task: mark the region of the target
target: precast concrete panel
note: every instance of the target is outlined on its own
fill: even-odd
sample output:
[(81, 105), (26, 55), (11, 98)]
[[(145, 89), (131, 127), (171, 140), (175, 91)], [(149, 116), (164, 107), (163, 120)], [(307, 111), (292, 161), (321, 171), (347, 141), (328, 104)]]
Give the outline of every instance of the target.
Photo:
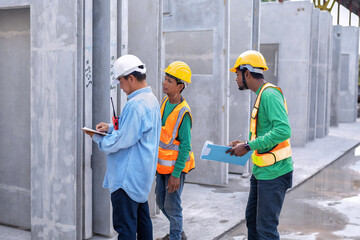
[[(145, 63), (147, 71), (146, 74), (146, 81), (159, 101), (161, 101), (162, 81), (160, 72), (161, 60), (162, 24), (162, 0), (155, 1), (156, 5), (153, 1), (143, 0), (132, 0), (128, 2), (128, 52), (137, 56)], [(154, 188), (155, 184), (153, 184), (152, 190), (149, 196), (149, 207), (151, 215), (155, 215), (156, 208)]]
[[(197, 45), (201, 50), (201, 41), (196, 41), (192, 42), (190, 38), (182, 37), (182, 49), (187, 53), (182, 55), (179, 51), (178, 60), (188, 59), (192, 56), (197, 60), (204, 58), (212, 60), (212, 64), (210, 74), (198, 71), (195, 63), (189, 66), (196, 71), (192, 71), (192, 82), (190, 86), (184, 90), (183, 94), (191, 108), (193, 117), (192, 134), (192, 149), (195, 155), (196, 168), (188, 174), (186, 181), (209, 184), (227, 184), (228, 164), (209, 161), (199, 159), (202, 147), (205, 141), (209, 140), (217, 144), (226, 144), (228, 138), (227, 134), (228, 122), (228, 104), (226, 91), (228, 72), (228, 44), (227, 27), (228, 23), (226, 17), (228, 13), (228, 5), (223, 1), (200, 0), (200, 1), (177, 1), (168, 1), (166, 13), (163, 18), (163, 30), (165, 35), (171, 32), (191, 32), (184, 36), (203, 34), (207, 38), (203, 41), (207, 41), (209, 35), (203, 32), (212, 32), (212, 54), (209, 56), (204, 52), (197, 51), (196, 54), (190, 52)], [(175, 59), (174, 51), (170, 52), (165, 48), (168, 46), (177, 47), (170, 44), (174, 39), (168, 34), (164, 39), (165, 44), (163, 56), (164, 62), (162, 68), (166, 67), (165, 64), (167, 58)]]
[(83, 18), (82, 19), (83, 6), (80, 1), (63, 0), (56, 1), (33, 1), (30, 6), (31, 20), (31, 125), (31, 233), (32, 239), (82, 239), (82, 233), (82, 135), (80, 129), (82, 125), (83, 91), (83, 58), (82, 54), (83, 50), (82, 34)]
[[(111, 36), (110, 32), (111, 26), (110, 1), (93, 0), (93, 5), (93, 120), (92, 118), (93, 128), (100, 122), (110, 122), (110, 79), (111, 73), (110, 68), (112, 59), (111, 58)], [(93, 228), (93, 232), (107, 236), (111, 236), (115, 234), (112, 225), (112, 209), (109, 190), (102, 187), (103, 182), (106, 171), (106, 155), (98, 149), (97, 145), (93, 143), (92, 165), (93, 173)]]
[(30, 199), (31, 191), (31, 161), (30, 150), (31, 146), (30, 131), (30, 94), (31, 79), (30, 76), (30, 9), (9, 9), (3, 10), (0, 7), (0, 107), (1, 111), (0, 116), (0, 129), (3, 135), (0, 141), (0, 223), (2, 224), (31, 229), (31, 203)]
[(330, 119), (331, 107), (332, 79), (332, 56), (333, 50), (332, 52), (333, 46), (333, 26), (332, 24), (333, 20), (331, 14), (327, 12), (327, 17), (328, 25), (327, 23), (328, 35), (328, 43), (327, 56), (328, 54), (327, 60), (328, 58), (327, 67), (327, 74), (326, 95), (326, 102), (325, 121), (325, 135), (328, 135), (330, 127)]
[[(252, 35), (253, 29), (259, 30), (259, 26), (253, 26), (253, 18), (257, 16), (259, 18), (259, 14), (255, 16), (253, 15), (254, 1), (241, 1), (241, 3), (237, 0), (230, 0), (229, 3), (230, 7), (229, 26), (229, 40), (230, 38), (229, 61), (230, 65), (226, 71), (233, 67), (238, 57), (242, 52), (252, 49)], [(237, 140), (240, 135), (242, 136), (238, 140), (248, 140), (249, 131), (250, 109), (250, 90), (246, 91), (239, 91), (236, 81), (236, 74), (231, 72), (229, 74), (229, 141)], [(249, 171), (248, 166), (242, 167), (237, 165), (229, 164), (229, 172), (236, 173), (246, 173)], [(260, 44), (258, 37), (256, 40), (256, 45)], [(260, 18), (255, 22), (259, 23)]]
[[(92, 101), (93, 81), (92, 77), (93, 73), (93, 66), (92, 62), (93, 56), (92, 52), (93, 50), (93, 9), (92, 0), (85, 0), (84, 3), (84, 70), (84, 84), (85, 88), (84, 93), (84, 127), (93, 127), (92, 118)], [(91, 237), (93, 232), (92, 229), (92, 223), (93, 219), (92, 212), (92, 170), (91, 166), (92, 146), (92, 140), (87, 134), (84, 138), (84, 224), (84, 233), (83, 238), (87, 239)]]
[(332, 67), (331, 76), (332, 74), (331, 83), (331, 95), (330, 118), (330, 126), (338, 127), (339, 123), (339, 113), (340, 107), (339, 103), (340, 85), (341, 58), (341, 53), (342, 31), (342, 27), (339, 25), (335, 25), (337, 26), (333, 26), (333, 33), (332, 38), (333, 36), (332, 59)]
[(326, 122), (326, 114), (328, 91), (328, 64), (329, 56), (328, 58), (329, 52), (329, 33), (330, 35), (329, 29), (330, 29), (329, 25), (328, 16), (330, 13), (326, 11), (321, 11), (319, 17), (319, 62), (318, 75), (317, 98), (317, 107), (316, 130), (316, 138), (323, 138), (326, 134), (325, 128)]
[(155, 1), (139, 0), (134, 1), (128, 1), (128, 25), (128, 52), (137, 56), (146, 64), (147, 72), (146, 71), (148, 85), (151, 86), (153, 92), (160, 101), (160, 95), (162, 90), (162, 86), (160, 76), (160, 61), (159, 63), (160, 55), (161, 39), (162, 33), (160, 27), (161, 18), (160, 17), (160, 7), (162, 4), (162, 0)]
[(318, 80), (319, 58), (319, 40), (320, 36), (319, 29), (319, 19), (320, 9), (314, 8), (313, 10), (311, 28), (311, 65), (309, 73), (310, 73), (309, 79), (310, 83), (309, 92), (309, 127), (308, 140), (314, 140), (316, 136), (316, 130), (317, 108), (317, 86)]
[(359, 46), (359, 28), (355, 27), (342, 27), (342, 38), (341, 43), (342, 47), (341, 68), (340, 89), (339, 102), (340, 106), (339, 111), (339, 122), (355, 122), (357, 115), (357, 110), (356, 103), (357, 105), (358, 78), (359, 56), (358, 52)]
[(263, 3), (261, 7), (261, 35), (260, 44), (279, 44), (278, 86), (282, 89), (287, 102), (289, 113), (289, 118), (292, 130), (291, 142), (293, 146), (302, 146), (306, 145), (309, 128), (308, 124), (309, 90), (310, 84), (309, 75), (311, 59), (310, 51), (311, 39), (311, 28), (312, 22), (313, 4), (309, 2), (286, 2), (282, 3)]

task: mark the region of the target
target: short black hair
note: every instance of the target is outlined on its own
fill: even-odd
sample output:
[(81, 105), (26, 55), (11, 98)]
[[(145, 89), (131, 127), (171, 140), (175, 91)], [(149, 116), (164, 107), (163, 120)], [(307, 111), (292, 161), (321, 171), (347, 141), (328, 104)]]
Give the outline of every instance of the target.
[(251, 72), (249, 73), (251, 74), (253, 78), (258, 79), (264, 79), (264, 78), (263, 74), (259, 73)]
[(127, 80), (130, 75), (133, 75), (139, 82), (140, 80), (140, 82), (145, 80), (146, 79), (146, 75), (147, 74), (143, 73), (137, 71), (133, 71), (133, 72), (123, 77)]

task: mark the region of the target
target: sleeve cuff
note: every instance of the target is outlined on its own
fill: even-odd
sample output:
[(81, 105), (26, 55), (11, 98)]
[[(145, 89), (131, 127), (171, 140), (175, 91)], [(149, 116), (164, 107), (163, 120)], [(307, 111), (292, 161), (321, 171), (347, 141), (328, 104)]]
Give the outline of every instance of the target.
[(255, 141), (248, 141), (248, 144), (253, 152), (254, 149), (255, 151), (256, 145), (254, 142)]
[(113, 132), (114, 129), (113, 124), (109, 124), (109, 128), (107, 132), (108, 134), (109, 132), (109, 134)]
[(177, 178), (179, 178), (181, 174), (182, 171), (178, 171), (177, 169), (174, 169), (171, 175)]
[(102, 138), (103, 137), (98, 134), (94, 134), (92, 138), (93, 141), (98, 144)]

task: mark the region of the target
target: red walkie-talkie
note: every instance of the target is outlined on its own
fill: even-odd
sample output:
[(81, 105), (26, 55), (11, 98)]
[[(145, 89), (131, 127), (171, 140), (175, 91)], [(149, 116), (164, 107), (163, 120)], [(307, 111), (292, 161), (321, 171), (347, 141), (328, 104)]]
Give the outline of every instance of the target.
[(114, 116), (112, 117), (113, 125), (115, 130), (118, 130), (119, 126), (118, 125), (118, 117), (116, 115), (113, 103), (112, 97), (111, 96), (111, 100), (113, 111)]

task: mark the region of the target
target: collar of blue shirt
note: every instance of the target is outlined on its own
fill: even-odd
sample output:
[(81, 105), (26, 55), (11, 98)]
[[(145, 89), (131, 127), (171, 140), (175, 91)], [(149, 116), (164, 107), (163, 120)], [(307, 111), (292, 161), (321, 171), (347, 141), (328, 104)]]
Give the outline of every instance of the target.
[(147, 87), (145, 87), (137, 90), (133, 92), (129, 95), (128, 94), (127, 100), (129, 100), (134, 97), (138, 95), (138, 94), (152, 92), (151, 87), (149, 86)]

